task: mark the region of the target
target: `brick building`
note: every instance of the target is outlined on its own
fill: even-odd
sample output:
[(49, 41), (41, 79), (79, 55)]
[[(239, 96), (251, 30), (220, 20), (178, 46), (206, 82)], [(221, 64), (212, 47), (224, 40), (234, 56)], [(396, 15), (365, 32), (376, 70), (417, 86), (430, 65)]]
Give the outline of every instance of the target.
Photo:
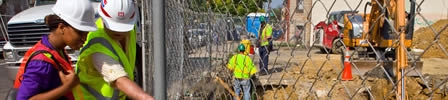
[[(282, 20), (286, 21), (284, 23), (283, 30), (286, 30), (284, 35), (283, 40), (287, 41), (291, 43), (296, 43), (302, 45), (310, 44), (309, 43), (309, 36), (311, 32), (311, 23), (308, 21), (311, 20), (311, 16), (308, 16), (313, 13), (311, 11), (310, 13), (311, 6), (312, 8), (312, 0), (284, 0), (284, 6), (282, 10), (283, 15), (282, 16)], [(304, 33), (306, 34), (301, 34)]]

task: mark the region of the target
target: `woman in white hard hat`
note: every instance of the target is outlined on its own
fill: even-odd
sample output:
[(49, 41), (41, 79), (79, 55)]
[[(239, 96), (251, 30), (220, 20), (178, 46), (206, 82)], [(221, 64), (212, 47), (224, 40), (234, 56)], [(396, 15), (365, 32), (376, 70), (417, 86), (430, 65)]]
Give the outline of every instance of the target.
[(44, 35), (40, 41), (29, 50), (25, 54), (23, 62), (20, 67), (14, 83), (14, 88), (18, 89), (16, 100), (31, 100), (35, 99), (40, 100), (45, 100), (64, 99), (73, 100), (74, 98), (71, 90), (79, 84), (79, 79), (73, 70), (71, 61), (66, 52), (64, 47), (68, 46), (72, 49), (77, 50), (81, 48), (89, 31), (93, 31), (97, 30), (94, 20), (94, 10), (89, 0), (57, 0), (56, 4), (53, 6), (52, 10), (54, 13), (45, 17), (45, 23), (48, 27), (50, 31), (50, 35)]
[(90, 100), (97, 99), (101, 100), (106, 99), (116, 100), (118, 99), (123, 100), (128, 98), (133, 99), (154, 99), (144, 92), (134, 81), (134, 73), (136, 57), (136, 38), (135, 25), (137, 14), (136, 7), (132, 1), (133, 0), (103, 0), (99, 6), (98, 12), (101, 17), (96, 22), (98, 29), (97, 31), (89, 33), (86, 43), (81, 51), (76, 67), (77, 73), (80, 79), (81, 89), (75, 89), (76, 93), (80, 93), (79, 95), (75, 94), (75, 99), (83, 99)]

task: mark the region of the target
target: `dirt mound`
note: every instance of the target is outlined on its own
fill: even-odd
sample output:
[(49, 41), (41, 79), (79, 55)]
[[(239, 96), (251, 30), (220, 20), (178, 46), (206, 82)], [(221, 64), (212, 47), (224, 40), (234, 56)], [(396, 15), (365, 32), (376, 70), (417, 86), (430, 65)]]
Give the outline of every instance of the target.
[[(425, 54), (422, 55), (422, 57), (427, 58), (448, 58), (448, 56), (444, 53), (442, 49), (443, 48), (446, 50), (448, 50), (448, 28), (446, 28), (448, 24), (448, 19), (442, 19), (444, 20), (440, 20), (428, 27), (425, 27), (421, 28), (414, 32), (413, 43), (413, 48), (424, 49), (428, 48), (430, 45), (432, 46), (427, 50)], [(441, 49), (438, 44), (435, 44), (432, 45), (430, 44), (435, 41), (435, 38), (436, 34), (434, 34), (439, 32), (441, 32), (440, 36), (439, 34), (438, 42), (442, 47)], [(434, 30), (434, 31), (432, 30), (433, 28)]]
[[(268, 89), (258, 94), (262, 94), (262, 98), (268, 100), (283, 100), (292, 99), (290, 100), (303, 99), (307, 100), (310, 99), (320, 99), (324, 100), (328, 99), (341, 100), (351, 99), (360, 100), (370, 100), (374, 98), (377, 99), (392, 100), (396, 99), (395, 90), (393, 90), (394, 87), (390, 80), (385, 78), (380, 78), (368, 77), (365, 82), (358, 76), (354, 76), (354, 80), (350, 81), (326, 80), (299, 80), (300, 82), (294, 86), (285, 86)], [(435, 100), (447, 100), (448, 96), (446, 95), (447, 91), (448, 85), (443, 85), (439, 87), (435, 88), (435, 86), (441, 83), (447, 76), (425, 76), (425, 82), (419, 77), (407, 77), (406, 82), (406, 91), (409, 98), (420, 100), (425, 100), (431, 97)], [(306, 81), (311, 81), (315, 85), (308, 86)]]

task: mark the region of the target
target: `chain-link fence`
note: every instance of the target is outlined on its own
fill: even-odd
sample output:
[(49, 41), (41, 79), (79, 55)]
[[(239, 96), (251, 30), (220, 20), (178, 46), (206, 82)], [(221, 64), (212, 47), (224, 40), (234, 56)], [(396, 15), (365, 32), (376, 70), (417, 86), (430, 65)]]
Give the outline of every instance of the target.
[[(236, 48), (242, 40), (250, 40), (254, 48), (260, 29), (258, 20), (260, 16), (266, 16), (268, 24), (272, 26), (271, 48), (267, 46), (261, 46), (269, 51), (268, 74), (256, 73), (251, 80), (251, 99), (338, 99), (353, 99), (357, 100), (378, 99), (433, 99), (437, 100), (448, 99), (448, 88), (446, 72), (448, 68), (443, 62), (448, 61), (447, 43), (448, 30), (448, 2), (441, 0), (360, 0), (356, 1), (346, 0), (234, 0), (165, 0), (164, 10), (165, 16), (166, 77), (167, 99), (231, 99), (235, 96), (234, 83), (235, 79), (231, 71), (227, 69), (227, 63), (231, 56), (238, 53)], [(153, 80), (154, 64), (153, 60), (159, 58), (152, 55), (154, 48), (151, 27), (155, 24), (151, 23), (152, 15), (151, 0), (139, 1), (142, 18), (142, 43), (144, 47), (145, 55), (144, 86), (147, 92), (153, 93), (153, 82), (162, 80)], [(261, 55), (255, 51), (248, 53), (255, 65), (260, 70)], [(250, 13), (257, 13), (261, 15), (250, 16)], [(281, 5), (271, 6), (276, 3)], [(241, 92), (239, 98), (243, 98)]]

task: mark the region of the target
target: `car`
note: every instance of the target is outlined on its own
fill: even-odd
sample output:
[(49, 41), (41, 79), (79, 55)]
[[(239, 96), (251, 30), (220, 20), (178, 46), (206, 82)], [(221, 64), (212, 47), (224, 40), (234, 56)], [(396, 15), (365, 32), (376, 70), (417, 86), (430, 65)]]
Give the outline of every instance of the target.
[(197, 48), (205, 45), (206, 43), (207, 38), (207, 34), (211, 32), (210, 31), (205, 29), (189, 29), (187, 33), (188, 40), (189, 42), (189, 46), (193, 48)]
[(209, 28), (207, 23), (200, 23), (199, 25), (199, 29), (208, 29)]
[(242, 26), (240, 25), (235, 25), (234, 29), (232, 30), (230, 30), (226, 33), (228, 33), (227, 36), (227, 41), (237, 41), (241, 40), (240, 34), (241, 36), (243, 32), (244, 31)]

